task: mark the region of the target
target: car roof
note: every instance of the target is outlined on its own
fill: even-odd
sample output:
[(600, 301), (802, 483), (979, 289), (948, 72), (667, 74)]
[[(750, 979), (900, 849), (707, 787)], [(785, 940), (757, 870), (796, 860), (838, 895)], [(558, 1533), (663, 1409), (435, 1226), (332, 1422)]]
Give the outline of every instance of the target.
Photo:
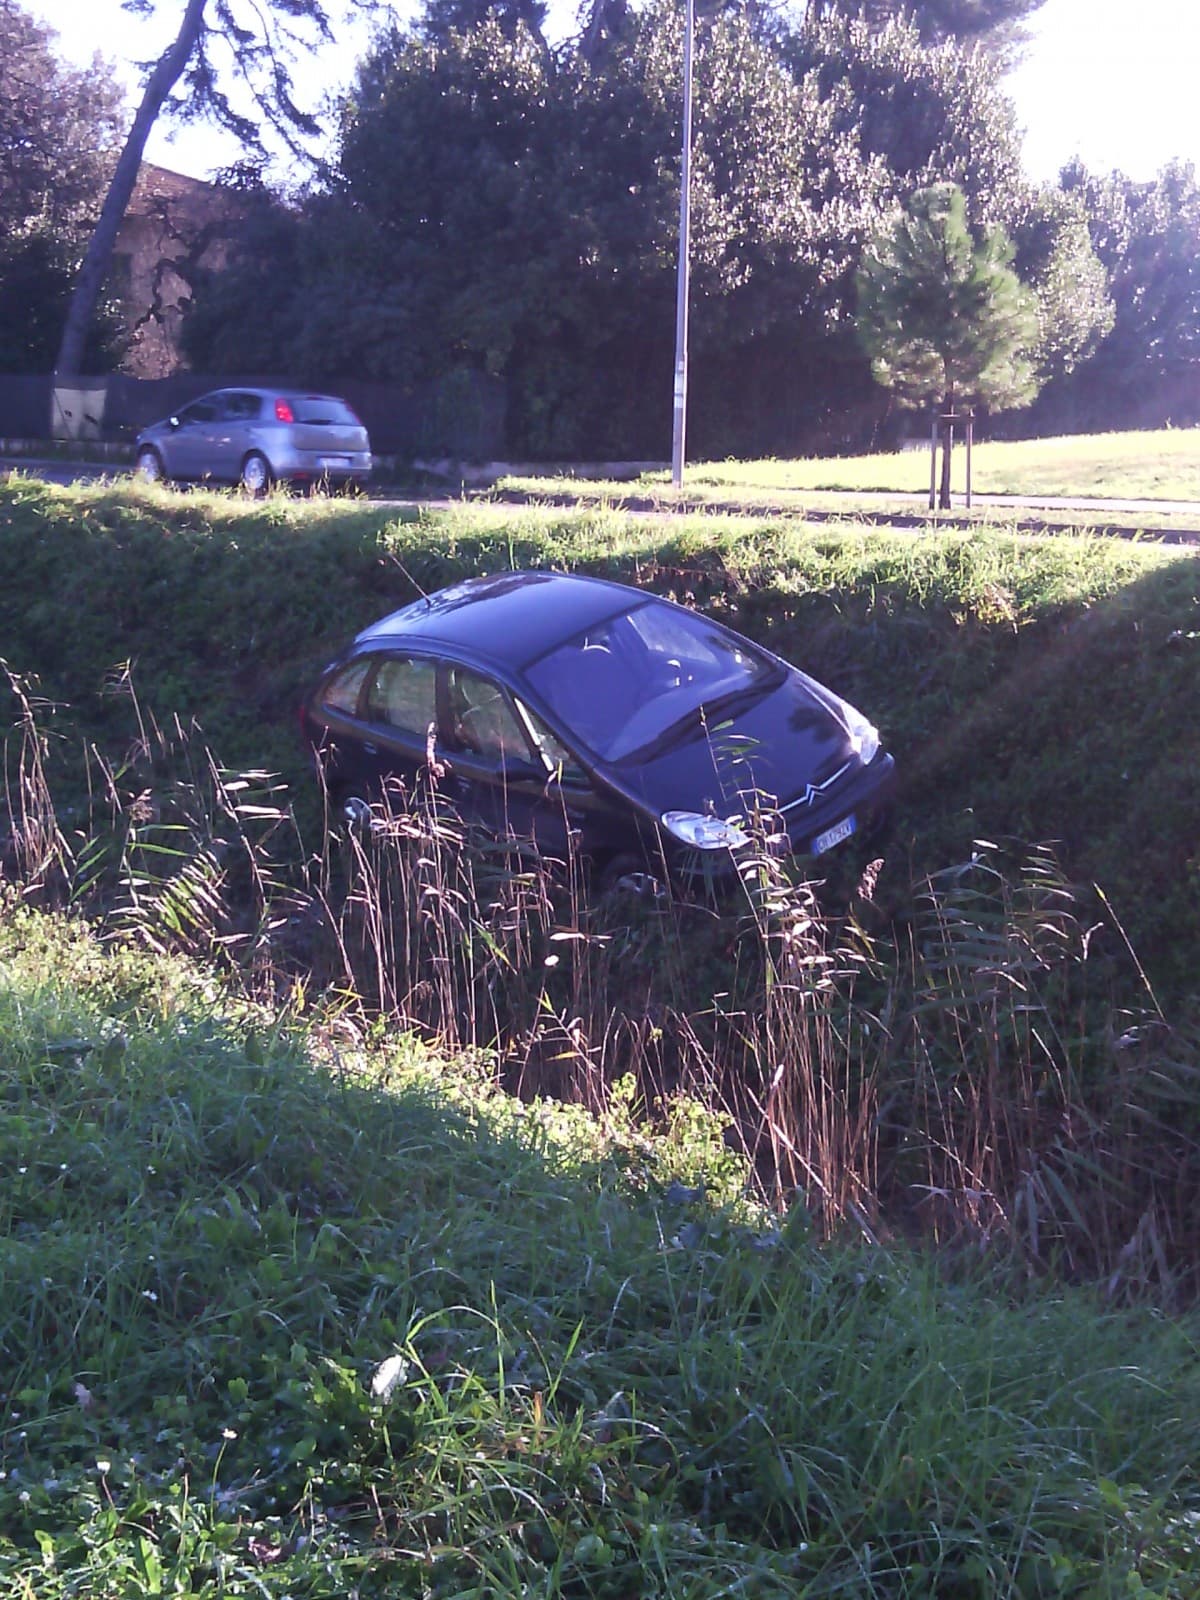
[(523, 667), (591, 626), (654, 597), (630, 587), (587, 576), (525, 570), (469, 579), (414, 602), (371, 625), (356, 637), (355, 646), (360, 648), (404, 641), (458, 649), (511, 670)]
[(322, 400), (338, 400), (343, 404), (347, 404), (343, 397), (331, 393), (288, 387), (265, 387), (254, 385), (229, 384), (195, 397), (196, 400), (208, 400), (228, 394), (248, 394), (268, 398), (275, 397), (293, 399)]

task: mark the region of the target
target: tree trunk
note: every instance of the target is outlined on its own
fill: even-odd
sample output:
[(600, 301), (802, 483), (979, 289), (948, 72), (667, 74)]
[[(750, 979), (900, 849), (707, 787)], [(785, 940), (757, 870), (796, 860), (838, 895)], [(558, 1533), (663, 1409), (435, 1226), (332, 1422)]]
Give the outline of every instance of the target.
[(80, 374), (88, 329), (111, 258), (113, 248), (137, 178), (147, 138), (162, 106), (183, 71), (201, 33), (207, 0), (188, 0), (178, 36), (158, 60), (150, 76), (118, 162), (96, 226), (78, 274), (61, 341), (55, 370), (58, 377), (74, 377)]
[(587, 22), (581, 38), (580, 53), (584, 61), (594, 68), (599, 68), (613, 42), (625, 29), (628, 13), (627, 0), (591, 0)]
[(949, 418), (953, 417), (955, 408), (954, 386), (947, 371), (947, 382), (945, 394), (941, 404), (942, 418), (942, 458), (940, 488), (937, 507), (941, 510), (951, 510), (951, 480), (953, 425)]

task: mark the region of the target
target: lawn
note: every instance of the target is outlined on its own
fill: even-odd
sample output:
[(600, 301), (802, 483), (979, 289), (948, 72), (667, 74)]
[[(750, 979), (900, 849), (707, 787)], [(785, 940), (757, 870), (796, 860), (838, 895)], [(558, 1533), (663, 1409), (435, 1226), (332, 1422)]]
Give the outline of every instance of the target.
[[(981, 494), (1159, 501), (1200, 501), (1200, 429), (1193, 428), (1013, 441), (977, 442), (972, 453), (973, 490)], [(805, 493), (928, 495), (930, 472), (928, 448), (917, 445), (901, 452), (838, 458), (695, 463), (686, 468), (683, 485), (686, 496), (763, 505), (782, 495), (784, 504)], [(616, 499), (640, 492), (669, 498), (673, 494), (667, 473), (648, 473), (634, 484), (580, 485), (587, 494), (603, 492)], [(573, 480), (544, 479), (507, 479), (507, 488), (535, 495), (575, 487)], [(965, 489), (965, 453), (960, 447), (955, 454), (954, 484), (957, 500)]]

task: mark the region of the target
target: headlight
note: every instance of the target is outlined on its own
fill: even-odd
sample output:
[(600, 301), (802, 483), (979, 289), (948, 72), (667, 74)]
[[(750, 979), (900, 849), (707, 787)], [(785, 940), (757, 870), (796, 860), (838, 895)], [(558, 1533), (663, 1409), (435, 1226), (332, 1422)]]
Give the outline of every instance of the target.
[(851, 745), (865, 766), (871, 762), (879, 751), (881, 742), (878, 730), (859, 712), (851, 706), (843, 702), (843, 708)]
[(749, 842), (749, 835), (734, 822), (690, 811), (670, 811), (661, 816), (662, 825), (672, 836), (693, 847), (703, 850), (732, 849), (741, 847)]

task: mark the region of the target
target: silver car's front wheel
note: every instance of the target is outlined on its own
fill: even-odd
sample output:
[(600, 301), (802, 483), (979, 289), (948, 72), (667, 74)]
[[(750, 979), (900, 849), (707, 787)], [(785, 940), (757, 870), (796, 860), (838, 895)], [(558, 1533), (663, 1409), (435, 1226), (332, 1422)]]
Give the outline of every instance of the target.
[(241, 474), (241, 484), (244, 490), (253, 497), (259, 497), (268, 491), (272, 483), (272, 472), (267, 459), (260, 453), (256, 451), (248, 454), (242, 463)]
[(162, 459), (157, 450), (151, 446), (144, 446), (138, 451), (135, 462), (135, 475), (143, 481), (149, 483), (165, 482), (166, 475)]

